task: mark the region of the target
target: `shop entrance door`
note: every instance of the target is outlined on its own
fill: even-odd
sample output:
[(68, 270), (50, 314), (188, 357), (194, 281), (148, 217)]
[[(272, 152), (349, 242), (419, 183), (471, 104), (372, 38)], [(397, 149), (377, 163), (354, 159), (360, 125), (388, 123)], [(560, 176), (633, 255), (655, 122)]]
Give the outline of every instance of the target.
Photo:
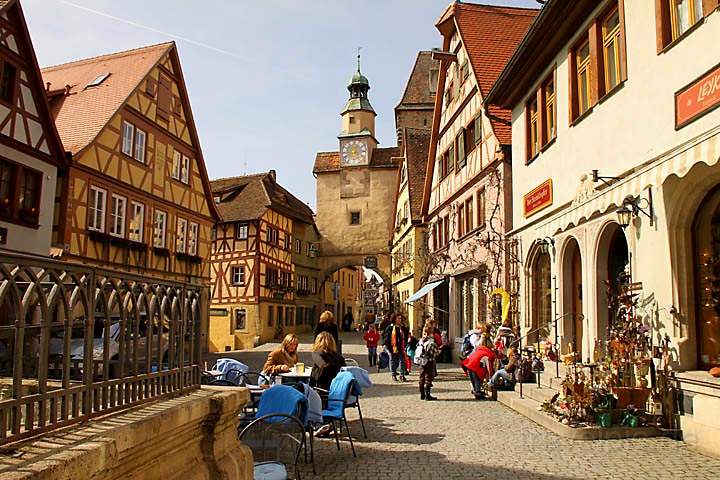
[(575, 352), (582, 352), (583, 328), (583, 324), (584, 320), (582, 304), (583, 293), (581, 255), (579, 248), (576, 242), (573, 247), (571, 265), (572, 304), (573, 332), (573, 347)]
[(693, 227), (694, 249), (695, 302), (696, 308), (696, 333), (699, 369), (707, 369), (720, 365), (720, 189), (716, 189), (703, 200), (694, 220)]

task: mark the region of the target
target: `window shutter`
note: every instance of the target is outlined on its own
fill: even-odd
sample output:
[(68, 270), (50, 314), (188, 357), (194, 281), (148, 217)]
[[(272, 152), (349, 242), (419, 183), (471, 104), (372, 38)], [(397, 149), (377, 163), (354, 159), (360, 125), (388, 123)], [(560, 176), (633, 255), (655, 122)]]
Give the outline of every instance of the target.
[(568, 54), (568, 72), (569, 100), (568, 104), (569, 110), (569, 122), (572, 123), (578, 115), (578, 111), (577, 72), (577, 66), (574, 49), (569, 49)]
[(166, 120), (169, 120), (172, 107), (172, 101), (170, 80), (164, 75), (160, 73), (159, 79), (157, 103), (157, 115)]
[(590, 27), (589, 32), (590, 62), (590, 75), (589, 86), (590, 108), (598, 103), (601, 92), (604, 92), (604, 72), (602, 62), (602, 29), (598, 27), (597, 22), (593, 22)]
[(704, 17), (706, 17), (712, 13), (719, 5), (720, 4), (720, 0), (702, 0), (703, 14)]
[(626, 37), (625, 21), (624, 4), (624, 0), (618, 0), (618, 7), (620, 26), (619, 52), (620, 75), (620, 82), (626, 81), (628, 77), (627, 70), (627, 60)]
[(671, 28), (670, 21), (669, 2), (666, 0), (655, 0), (656, 39), (657, 53), (660, 53), (671, 41)]
[(465, 129), (461, 129), (457, 137), (457, 144), (458, 164), (461, 168), (465, 165), (466, 161), (465, 152)]

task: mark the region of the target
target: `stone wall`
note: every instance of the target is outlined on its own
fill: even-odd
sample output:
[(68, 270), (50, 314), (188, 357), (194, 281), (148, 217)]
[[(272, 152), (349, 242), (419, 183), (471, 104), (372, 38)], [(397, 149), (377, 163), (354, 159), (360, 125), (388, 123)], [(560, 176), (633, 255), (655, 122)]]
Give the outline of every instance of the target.
[(155, 402), (126, 412), (105, 416), (86, 424), (47, 435), (18, 447), (9, 455), (0, 456), (0, 478), (5, 480), (34, 479), (42, 480), (71, 479), (213, 480), (236, 479), (253, 479), (253, 463), (251, 450), (237, 441), (237, 414), (250, 398), (246, 388), (204, 387), (200, 390), (178, 398)]

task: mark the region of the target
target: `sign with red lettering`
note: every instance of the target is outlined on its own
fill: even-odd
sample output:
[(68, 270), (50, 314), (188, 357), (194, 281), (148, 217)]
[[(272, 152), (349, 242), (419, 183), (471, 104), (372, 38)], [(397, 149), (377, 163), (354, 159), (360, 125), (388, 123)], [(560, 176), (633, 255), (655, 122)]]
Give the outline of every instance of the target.
[(720, 106), (720, 64), (675, 94), (675, 121), (676, 129), (679, 129), (716, 108)]
[(526, 218), (539, 211), (549, 206), (553, 203), (552, 179), (548, 179), (540, 185), (528, 193), (523, 196), (524, 215)]

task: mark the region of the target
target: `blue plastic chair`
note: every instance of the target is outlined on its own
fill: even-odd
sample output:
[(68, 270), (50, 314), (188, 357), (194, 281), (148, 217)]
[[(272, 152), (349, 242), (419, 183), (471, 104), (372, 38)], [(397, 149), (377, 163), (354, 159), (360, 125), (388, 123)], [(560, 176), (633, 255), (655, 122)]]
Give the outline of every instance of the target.
[(350, 405), (354, 406), (354, 402), (349, 401), (351, 396), (357, 396), (362, 393), (360, 388), (351, 372), (341, 372), (332, 380), (327, 399), (327, 409), (323, 409), (323, 421), (327, 423), (329, 421), (333, 427), (337, 447), (340, 451), (340, 446), (338, 430), (335, 422), (344, 423), (348, 436), (354, 458), (356, 453), (345, 413), (346, 408)]

